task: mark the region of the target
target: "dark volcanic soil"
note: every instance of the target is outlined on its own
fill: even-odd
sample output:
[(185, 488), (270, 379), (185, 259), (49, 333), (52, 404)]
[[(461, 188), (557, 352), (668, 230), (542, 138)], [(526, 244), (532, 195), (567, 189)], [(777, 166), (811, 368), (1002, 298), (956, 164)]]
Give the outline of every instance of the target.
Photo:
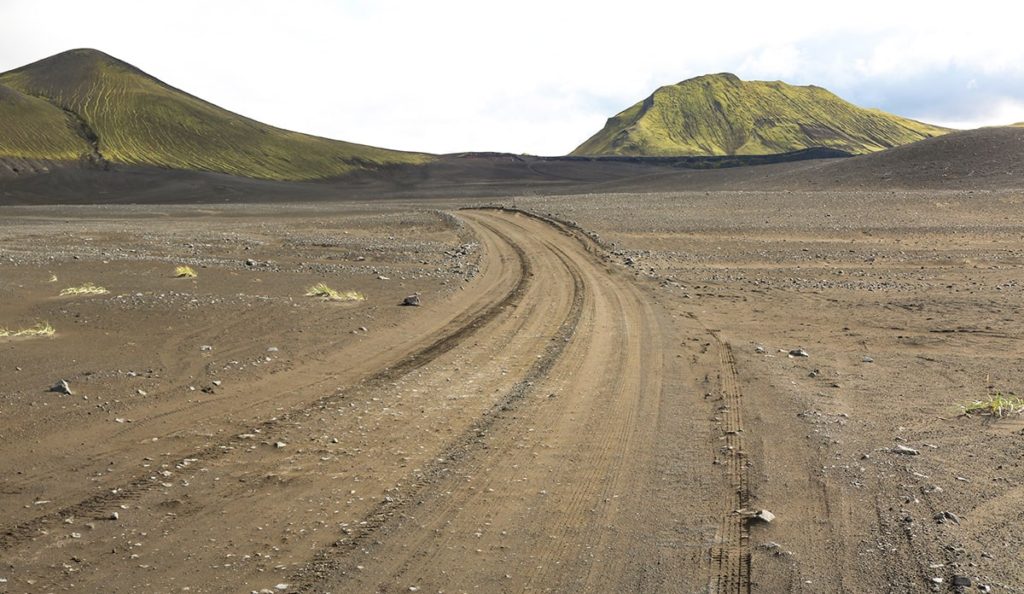
[[(120, 201), (207, 201), (192, 205), (4, 206), (0, 218), (0, 328), (21, 329), (46, 320), (56, 335), (0, 339), (0, 592), (276, 592), (891, 592), (1024, 591), (1024, 417), (963, 416), (964, 406), (997, 394), (1016, 399), (1023, 391), (1024, 226), (1018, 217), (1024, 198), (997, 170), (1013, 171), (1015, 156), (995, 165), (974, 185), (951, 161), (952, 180), (906, 164), (903, 179), (882, 190), (802, 188), (795, 180), (826, 182), (825, 168), (870, 180), (883, 156), (719, 171), (612, 170), (543, 170), (525, 183), (516, 171), (525, 161), (498, 166), (487, 156), (460, 188), (458, 168), (417, 181), (394, 177), (415, 199), (357, 201), (385, 182), (363, 179), (361, 190), (325, 184), (275, 185), (196, 174), (85, 179), (70, 171), (3, 184), (8, 198), (109, 190)], [(304, 295), (315, 282), (364, 293), (366, 301), (339, 304)], [(741, 190), (652, 191), (669, 181), (726, 179)], [(552, 222), (491, 210), (459, 210), (492, 203), (553, 215)], [(108, 294), (60, 298), (61, 289), (88, 283), (106, 287)], [(969, 135), (917, 146), (936, 154), (978, 139)], [(770, 191), (743, 186), (778, 177), (793, 185)], [(886, 163), (921, 163), (910, 147)], [(195, 280), (171, 277), (181, 263), (197, 269)], [(71, 396), (48, 391), (61, 378), (70, 382)], [(420, 293), (421, 307), (398, 305), (411, 293)], [(775, 514), (768, 524), (751, 519), (761, 509)]]

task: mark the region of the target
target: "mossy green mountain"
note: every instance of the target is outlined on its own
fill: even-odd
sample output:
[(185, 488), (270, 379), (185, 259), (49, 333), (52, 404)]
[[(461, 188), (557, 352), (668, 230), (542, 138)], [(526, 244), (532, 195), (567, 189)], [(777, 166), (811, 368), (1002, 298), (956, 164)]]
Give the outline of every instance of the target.
[(422, 163), (432, 158), (427, 155), (389, 150), (313, 136), (276, 128), (223, 109), (170, 86), (128, 64), (96, 50), (81, 49), (65, 52), (0, 75), (0, 158), (6, 157), (60, 161), (78, 160), (226, 173), (247, 177), (278, 180), (312, 180), (339, 176), (356, 170), (403, 163)]
[(832, 148), (856, 154), (872, 152), (944, 134), (950, 130), (875, 110), (860, 108), (819, 87), (790, 85), (782, 82), (743, 81), (731, 73), (701, 76), (657, 89), (652, 95), (609, 119), (604, 128), (573, 151), (572, 155), (678, 156), (683, 155), (757, 155), (781, 153), (816, 147)]

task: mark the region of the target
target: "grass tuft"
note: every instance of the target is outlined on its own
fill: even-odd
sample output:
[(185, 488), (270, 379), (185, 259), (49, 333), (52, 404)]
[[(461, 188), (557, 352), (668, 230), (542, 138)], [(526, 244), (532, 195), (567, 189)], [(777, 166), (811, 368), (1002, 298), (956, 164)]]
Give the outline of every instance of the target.
[(47, 322), (40, 322), (35, 325), (28, 328), (17, 330), (12, 330), (5, 328), (0, 328), (0, 337), (22, 337), (53, 336), (56, 330)]
[(997, 391), (996, 393), (990, 394), (986, 400), (979, 400), (967, 405), (963, 406), (964, 414), (970, 416), (975, 414), (989, 416), (997, 418), (1004, 418), (1013, 415), (1019, 415), (1024, 413), (1024, 398), (1005, 396)]
[(306, 296), (320, 297), (326, 299), (336, 301), (361, 301), (365, 300), (365, 295), (356, 291), (338, 291), (331, 288), (324, 283), (319, 283), (307, 289)]
[(100, 295), (110, 293), (107, 289), (101, 286), (97, 286), (90, 282), (87, 282), (80, 286), (76, 287), (70, 287), (66, 288), (60, 292), (60, 296), (92, 295)]
[(181, 266), (177, 266), (174, 271), (174, 276), (177, 278), (195, 278), (198, 276), (196, 272), (192, 267), (185, 265)]

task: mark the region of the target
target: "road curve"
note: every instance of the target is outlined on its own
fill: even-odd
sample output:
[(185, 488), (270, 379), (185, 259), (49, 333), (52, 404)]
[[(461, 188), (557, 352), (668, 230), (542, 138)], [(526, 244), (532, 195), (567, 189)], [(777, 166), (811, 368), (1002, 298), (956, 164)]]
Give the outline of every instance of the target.
[[(742, 500), (742, 457), (725, 463), (743, 411), (725, 344), (691, 317), (677, 314), (601, 257), (583, 235), (565, 226), (516, 213), (478, 210), (458, 213), (480, 239), (485, 252), (481, 276), (463, 293), (412, 326), (380, 334), (354, 360), (351, 351), (251, 388), (253, 396), (242, 405), (225, 399), (203, 411), (209, 431), (183, 438), (179, 430), (195, 420), (196, 410), (160, 410), (111, 442), (88, 446), (81, 456), (152, 456), (158, 463), (96, 475), (92, 484), (66, 490), (50, 511), (13, 509), (0, 536), (0, 553), (9, 570), (37, 575), (33, 590), (234, 592), (267, 589), (300, 592), (581, 592), (750, 591), (748, 537), (722, 504)], [(23, 481), (60, 481), (60, 461)], [(714, 419), (725, 399), (730, 410), (726, 427)], [(78, 552), (70, 562), (62, 552), (71, 542)], [(118, 511), (118, 522), (98, 521)]]

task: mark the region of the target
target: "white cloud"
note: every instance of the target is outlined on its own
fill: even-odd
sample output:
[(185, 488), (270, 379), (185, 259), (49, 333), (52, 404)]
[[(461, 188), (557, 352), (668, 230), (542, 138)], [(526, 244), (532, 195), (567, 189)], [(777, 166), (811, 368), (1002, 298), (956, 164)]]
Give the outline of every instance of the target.
[[(96, 47), (132, 63), (171, 84), (240, 113), (282, 127), (381, 146), (426, 151), (495, 150), (549, 154), (566, 153), (601, 127), (609, 116), (648, 95), (659, 86), (709, 72), (733, 71), (747, 78), (783, 79), (800, 84), (814, 83), (871, 100), (873, 106), (894, 109), (903, 105), (893, 98), (905, 92), (929, 93), (929, 88), (907, 89), (897, 83), (954, 69), (984, 77), (1024, 81), (1024, 44), (1017, 43), (1021, 9), (1001, 2), (929, 3), (924, 13), (919, 4), (864, 0), (837, 18), (830, 6), (808, 1), (708, 3), (521, 0), (516, 2), (386, 0), (269, 2), (183, 0), (172, 4), (109, 0), (100, 5), (69, 1), (5, 0), (0, 6), (0, 71), (74, 47)], [(941, 116), (956, 121), (955, 106), (947, 103)], [(1024, 89), (1003, 89), (1007, 96), (1024, 100)], [(966, 108), (961, 119), (979, 119)]]

